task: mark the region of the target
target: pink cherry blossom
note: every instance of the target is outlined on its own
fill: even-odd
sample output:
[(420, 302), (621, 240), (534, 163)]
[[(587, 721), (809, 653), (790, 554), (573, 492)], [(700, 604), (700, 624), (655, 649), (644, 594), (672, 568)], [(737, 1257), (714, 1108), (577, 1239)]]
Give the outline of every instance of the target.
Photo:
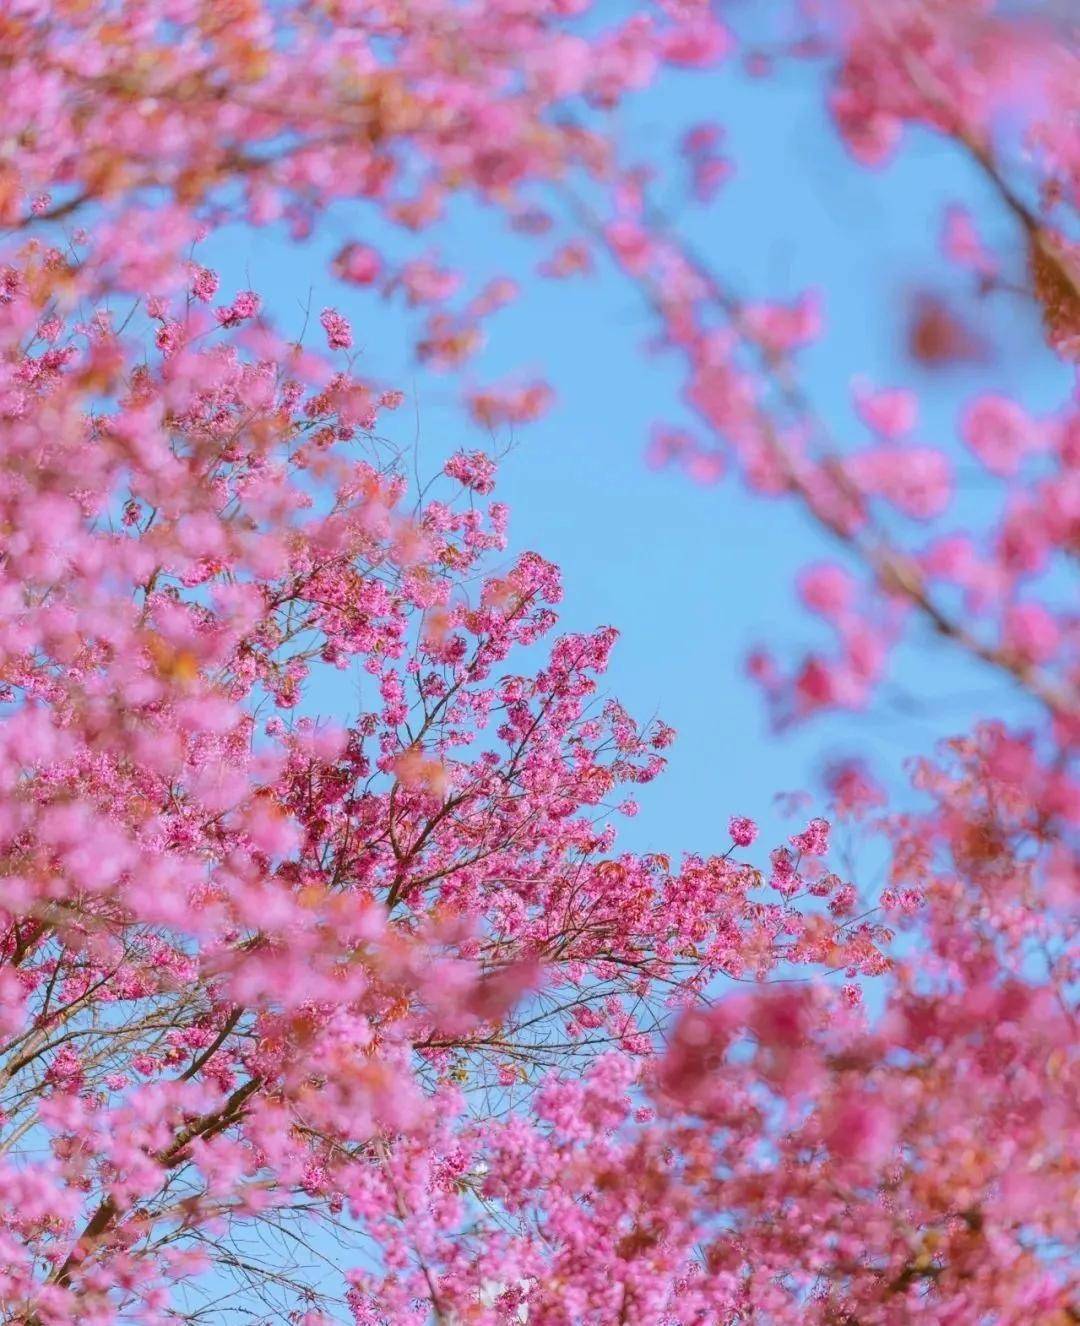
[[(1080, 414), (1072, 380), (1037, 411), (1012, 393), (1022, 361), (995, 364), (975, 300), (1027, 302), (1035, 356), (1070, 374), (1080, 346), (1078, 88), (1067, 31), (1050, 18), (976, 0), (785, 6), (764, 48), (697, 0), (636, 4), (615, 15), (581, 0), (390, 3), (30, 3), (3, 14), (0, 329), (0, 1306), (21, 1326), (215, 1321), (222, 1312), (303, 1323), (690, 1326), (1076, 1323), (1077, 1055), (1076, 881), (1080, 876), (1080, 640), (1071, 592), (1080, 540)], [(551, 256), (524, 265), (554, 279), (586, 273), (606, 254), (645, 307), (681, 389), (685, 420), (655, 429), (646, 459), (709, 485), (723, 473), (768, 529), (769, 502), (791, 502), (840, 559), (804, 568), (796, 590), (826, 639), (784, 664), (785, 639), (749, 659), (778, 729), (839, 709), (873, 711), (900, 663), (921, 732), (908, 785), (875, 775), (876, 742), (826, 768), (823, 794), (757, 852), (758, 824), (734, 814), (722, 843), (682, 855), (627, 849), (611, 824), (617, 811), (652, 839), (644, 788), (663, 772), (673, 729), (634, 718), (606, 688), (617, 630), (559, 631), (562, 575), (541, 553), (519, 551), (481, 439), (462, 434), (440, 475), (419, 475), (391, 437), (404, 392), (353, 367), (351, 323), (332, 303), (320, 315), (329, 356), (271, 318), (278, 291), (250, 289), (241, 263), (203, 264), (225, 228), (271, 227), (317, 281), (374, 288), (381, 333), (451, 379), (479, 436), (535, 421), (556, 403), (542, 374), (483, 382), (476, 354), (525, 287), (505, 271), (467, 279), (452, 257), (480, 213)], [(737, 48), (760, 86), (794, 59), (857, 171), (936, 136), (1000, 213), (1000, 228), (951, 208), (941, 242), (951, 285), (928, 273), (905, 307), (880, 309), (910, 353), (889, 389), (869, 387), (855, 346), (843, 380), (818, 391), (826, 293), (742, 289), (743, 257), (716, 206), (737, 166), (717, 125), (678, 126), (675, 181), (655, 140), (616, 132), (621, 104), (693, 77), (698, 108), (723, 91), (703, 76)], [(1022, 700), (983, 699), (934, 726), (935, 648)], [(932, 435), (930, 399), (954, 374), (983, 374), (948, 436)], [(696, 233), (724, 235), (715, 270), (659, 191), (687, 195)], [(320, 713), (335, 672), (358, 679), (348, 713)], [(994, 477), (992, 502), (969, 501), (970, 454)], [(870, 441), (834, 422), (827, 401), (851, 399)], [(701, 701), (722, 717), (724, 678), (707, 678)]]
[(742, 816), (732, 816), (729, 822), (729, 833), (732, 840), (737, 846), (746, 847), (751, 845), (757, 837), (758, 829), (753, 820)]
[(349, 321), (331, 307), (323, 310), (320, 316), (320, 322), (326, 334), (328, 346), (332, 350), (351, 348), (353, 342), (352, 331)]

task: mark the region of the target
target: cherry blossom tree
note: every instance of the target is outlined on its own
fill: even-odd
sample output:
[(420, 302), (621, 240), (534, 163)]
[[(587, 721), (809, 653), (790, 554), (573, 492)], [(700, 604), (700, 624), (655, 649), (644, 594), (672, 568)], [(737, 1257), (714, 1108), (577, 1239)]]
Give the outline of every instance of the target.
[[(1041, 309), (1049, 352), (1073, 363), (1080, 333), (1076, 50), (1051, 15), (1018, 16), (984, 0), (904, 0), (790, 7), (789, 42), (767, 51), (696, 0), (639, 6), (615, 23), (576, 0), (263, 2), (18, 0), (1, 15), (0, 509), (2, 513), (0, 947), (0, 1306), (12, 1324), (136, 1322), (575, 1323), (1064, 1323), (1080, 1320), (1077, 1293), (1077, 621), (1062, 588), (1075, 573), (1080, 422), (1075, 398), (1046, 419), (989, 390), (969, 402), (959, 440), (1001, 485), (1000, 508), (956, 527), (949, 449), (914, 444), (919, 398), (910, 387), (856, 384), (852, 404), (870, 441), (846, 449), (828, 435), (798, 353), (824, 330), (819, 301), (743, 298), (654, 204), (649, 171), (621, 145), (608, 113), (669, 68), (699, 70), (738, 56), (760, 75), (790, 59), (828, 61), (827, 110), (859, 168), (880, 164), (912, 126), (944, 134), (981, 172), (1015, 223), (1021, 279), (958, 210), (943, 218), (943, 251), (981, 289), (1020, 284)], [(831, 770), (819, 816), (767, 854), (738, 813), (708, 859), (622, 852), (609, 821), (661, 767), (674, 734), (598, 693), (616, 632), (557, 635), (560, 572), (536, 552), (513, 554), (493, 458), (477, 441), (418, 491), (394, 436), (402, 392), (359, 371), (349, 320), (333, 306), (298, 340), (276, 327), (257, 292), (200, 261), (202, 243), (223, 223), (284, 224), (299, 246), (333, 206), (357, 218), (333, 274), (422, 312), (397, 326), (422, 361), (453, 371), (476, 351), (486, 319), (518, 292), (506, 273), (457, 303), (462, 274), (421, 252), (390, 263), (364, 223), (427, 235), (465, 192), (548, 244), (540, 271), (560, 281), (613, 259), (655, 311), (662, 349), (679, 357), (698, 431), (658, 424), (651, 455), (708, 480), (733, 463), (754, 495), (798, 501), (846, 558), (806, 569), (798, 590), (838, 643), (788, 671), (763, 651), (749, 662), (780, 725), (871, 702), (895, 648), (920, 623), (1025, 696), (1022, 726), (1000, 709), (916, 763), (911, 791), (892, 800), (858, 761)], [(977, 335), (929, 295), (913, 311), (911, 353), (931, 365), (983, 353)], [(478, 432), (542, 413), (548, 385), (463, 384)], [(682, 140), (691, 195), (710, 206), (732, 171), (718, 127), (705, 123)], [(354, 713), (320, 713), (319, 682), (337, 669), (363, 677)], [(831, 846), (838, 832), (886, 860), (884, 888), (871, 887)]]

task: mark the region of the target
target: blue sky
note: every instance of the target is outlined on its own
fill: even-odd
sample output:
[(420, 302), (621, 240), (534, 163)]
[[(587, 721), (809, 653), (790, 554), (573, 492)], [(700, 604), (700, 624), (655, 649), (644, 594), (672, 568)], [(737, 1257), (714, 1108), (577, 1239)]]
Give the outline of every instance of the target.
[[(795, 602), (791, 581), (799, 567), (830, 552), (804, 518), (783, 503), (754, 499), (732, 478), (704, 489), (675, 473), (650, 473), (642, 455), (653, 420), (683, 421), (677, 366), (644, 352), (653, 324), (632, 288), (613, 269), (570, 282), (541, 281), (528, 273), (552, 246), (510, 235), (497, 214), (463, 203), (429, 240), (433, 249), (476, 281), (503, 271), (521, 280), (524, 296), (488, 323), (488, 344), (474, 366), (479, 380), (541, 372), (557, 388), (557, 405), (541, 423), (525, 429), (502, 467), (498, 496), (512, 505), (512, 549), (533, 548), (562, 564), (567, 588), (562, 621), (571, 630), (613, 623), (623, 634), (608, 680), (612, 690), (641, 718), (656, 711), (680, 731), (667, 774), (641, 796), (642, 813), (621, 831), (628, 848), (723, 851), (729, 813), (747, 813), (762, 820), (767, 836), (792, 831), (772, 808), (776, 792), (812, 787), (825, 757), (859, 750), (890, 771), (977, 712), (990, 680), (932, 645), (902, 653), (896, 677), (905, 690), (938, 698), (925, 717), (888, 711), (829, 719), (779, 739), (771, 734), (757, 692), (742, 674), (746, 647), (765, 639), (788, 656), (818, 638)], [(851, 378), (862, 373), (884, 385), (914, 385), (924, 392), (920, 441), (950, 443), (959, 407), (978, 388), (1014, 393), (1037, 409), (1053, 406), (1067, 383), (1040, 344), (1033, 316), (1023, 303), (999, 294), (978, 307), (978, 319), (1001, 350), (992, 367), (932, 379), (909, 367), (902, 353), (900, 311), (908, 291), (925, 279), (948, 289), (960, 284), (937, 254), (942, 208), (960, 200), (1013, 252), (1017, 242), (982, 181), (948, 146), (927, 135), (912, 135), (896, 164), (878, 173), (854, 168), (823, 118), (820, 70), (801, 65), (767, 81), (750, 80), (733, 67), (716, 74), (672, 76), (618, 115), (617, 132), (629, 155), (673, 164), (678, 134), (688, 122), (717, 119), (724, 127), (737, 174), (717, 203), (679, 218), (697, 246), (744, 295), (785, 298), (813, 285), (824, 290), (827, 334), (801, 361), (817, 408), (844, 442), (861, 437), (848, 403)], [(221, 271), (226, 298), (248, 284), (260, 291), (284, 331), (299, 331), (308, 305), (313, 328), (320, 308), (333, 303), (353, 319), (362, 370), (402, 387), (410, 398), (390, 431), (405, 445), (418, 441), (421, 472), (433, 474), (449, 452), (489, 441), (455, 408), (455, 381), (420, 370), (410, 358), (409, 326), (399, 306), (335, 284), (326, 263), (346, 238), (401, 252), (401, 241), (365, 211), (342, 206), (324, 218), (316, 238), (298, 249), (274, 229), (225, 231), (211, 241), (202, 257)], [(963, 508), (972, 513), (1002, 497), (962, 459)], [(343, 695), (329, 686), (317, 707), (345, 718)]]

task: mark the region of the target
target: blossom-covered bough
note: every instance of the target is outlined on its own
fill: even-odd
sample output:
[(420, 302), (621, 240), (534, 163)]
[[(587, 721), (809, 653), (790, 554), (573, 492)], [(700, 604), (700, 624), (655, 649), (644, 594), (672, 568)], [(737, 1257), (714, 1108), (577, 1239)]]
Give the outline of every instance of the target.
[[(670, 0), (612, 23), (576, 0), (16, 3), (0, 14), (0, 357), (0, 960), (0, 1308), (6, 1323), (327, 1322), (892, 1326), (1078, 1322), (1077, 1267), (1077, 616), (1061, 595), (1080, 548), (1080, 420), (1074, 399), (1045, 419), (992, 392), (970, 402), (961, 439), (1007, 488), (986, 528), (951, 528), (949, 455), (910, 444), (919, 405), (911, 391), (859, 388), (854, 402), (872, 443), (844, 451), (816, 415), (796, 351), (820, 331), (816, 307), (740, 300), (651, 205), (647, 180), (607, 132), (603, 114), (668, 66), (708, 68), (739, 46), (710, 4)], [(661, 430), (655, 450), (706, 478), (732, 459), (758, 494), (795, 497), (846, 551), (847, 567), (811, 567), (800, 586), (806, 605), (836, 628), (837, 656), (808, 658), (791, 680), (764, 654), (752, 662), (782, 723), (869, 700), (909, 623), (922, 622), (1027, 696), (1022, 730), (995, 713), (916, 765), (913, 796), (891, 809), (868, 771), (853, 763), (829, 776), (830, 811), (764, 858), (752, 822), (736, 815), (709, 859), (623, 853), (607, 821), (635, 786), (659, 774), (672, 731), (636, 720), (598, 689), (616, 633), (556, 634), (560, 573), (537, 553), (511, 554), (491, 458), (477, 446), (451, 456), (436, 486), (418, 498), (393, 439), (401, 393), (356, 371), (348, 319), (324, 309), (321, 346), (291, 342), (234, 274), (202, 265), (199, 246), (222, 221), (285, 222), (301, 240), (331, 204), (378, 210), (381, 225), (426, 233), (459, 191), (483, 199), (525, 232), (567, 228), (541, 270), (563, 279), (611, 253), (655, 308), (705, 439)], [(859, 161), (890, 151), (905, 123), (929, 125), (976, 161), (1013, 219), (1053, 353), (1076, 357), (1077, 58), (1067, 33), (972, 0), (863, 1), (790, 18), (799, 57), (832, 57), (830, 111)], [(336, 276), (429, 310), (416, 353), (443, 368), (467, 362), (485, 318), (514, 293), (504, 279), (452, 310), (456, 278), (421, 254), (392, 268), (358, 225), (333, 262)], [(469, 390), (474, 419), (487, 428), (536, 416), (549, 399), (541, 383)], [(830, 866), (831, 827), (887, 848), (887, 883), (878, 892)], [(950, 216), (945, 248), (983, 284), (1005, 279), (965, 216)], [(686, 137), (694, 193), (707, 202), (728, 175), (708, 127)], [(1013, 178), (995, 133), (1001, 106), (1020, 109), (1034, 177)], [(319, 682), (337, 668), (362, 677), (355, 712), (316, 716)], [(931, 359), (957, 352), (940, 310), (912, 344)]]
[[(491, 489), (490, 461), (462, 452), (447, 461), (447, 496), (409, 512), (397, 463), (376, 432), (397, 398), (277, 341), (267, 326), (249, 327), (256, 300), (243, 294), (212, 317), (199, 307), (205, 271), (153, 303), (161, 348), (148, 354), (104, 315), (59, 316), (57, 286), (98, 279), (96, 254), (74, 266), (45, 248), (9, 268), (3, 315), (12, 348), (4, 455), (5, 585), (5, 1126), (11, 1195), (7, 1291), (42, 1313), (92, 1312), (120, 1287), (150, 1313), (160, 1280), (184, 1274), (193, 1245), (212, 1246), (215, 1227), (317, 1202), (339, 1209), (379, 1160), (372, 1140), (445, 1114), (459, 1078), (488, 1091), (612, 1042), (640, 1054), (666, 994), (701, 991), (715, 971), (741, 967), (743, 939), (757, 941), (763, 970), (773, 961), (771, 940), (748, 897), (754, 875), (722, 859), (674, 874), (664, 861), (613, 855), (612, 832), (596, 822), (621, 786), (653, 778), (671, 734), (661, 724), (642, 731), (616, 702), (594, 700), (615, 632), (557, 638), (534, 673), (509, 672), (515, 652), (550, 637), (561, 591), (557, 568), (528, 552), (494, 575), (482, 568), (504, 541), (505, 510), (467, 500)], [(321, 669), (360, 664), (363, 708), (348, 727), (284, 720)]]

